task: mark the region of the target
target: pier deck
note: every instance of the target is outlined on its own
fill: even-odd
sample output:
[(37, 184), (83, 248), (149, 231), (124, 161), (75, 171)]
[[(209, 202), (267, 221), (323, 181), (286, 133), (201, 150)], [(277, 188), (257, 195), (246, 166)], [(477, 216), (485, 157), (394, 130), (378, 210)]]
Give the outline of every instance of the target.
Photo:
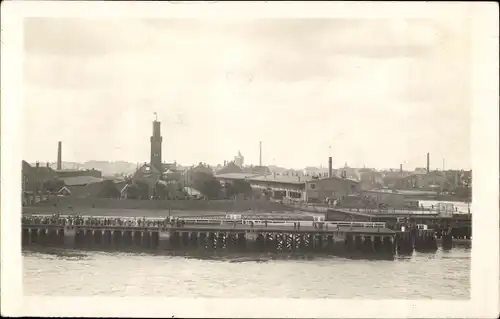
[(164, 219), (91, 217), (54, 215), (22, 217), (22, 245), (38, 244), (45, 245), (61, 245), (72, 248), (85, 247), (103, 247), (121, 249), (128, 247), (140, 247), (151, 249), (183, 251), (200, 250), (244, 251), (295, 252), (313, 252), (343, 254), (356, 252), (367, 255), (393, 255), (397, 252), (410, 252), (414, 249), (433, 250), (437, 249), (435, 230), (421, 230), (414, 227), (406, 231), (393, 231), (382, 222), (354, 222), (338, 221), (320, 222), (289, 220), (266, 220), (239, 218), (234, 217), (221, 219), (216, 216), (209, 218), (190, 217), (184, 218)]
[[(150, 227), (114, 225), (76, 225), (70, 226), (76, 229), (109, 230), (136, 231), (175, 231), (184, 232), (195, 231), (200, 232), (204, 231), (208, 232), (213, 231), (238, 232), (272, 232), (303, 233), (313, 233), (324, 234), (340, 232), (346, 232), (355, 234), (378, 235), (395, 235), (394, 231), (387, 228), (352, 227), (344, 227), (324, 229), (316, 228), (309, 226), (302, 226), (298, 229), (288, 226), (282, 226), (270, 225), (267, 227), (261, 225), (252, 227), (248, 225), (240, 224), (233, 225), (229, 224), (187, 224), (182, 227), (169, 226), (163, 227), (154, 226)], [(51, 229), (64, 229), (65, 225), (49, 224), (24, 224), (22, 228), (29, 228), (36, 229), (40, 228)]]

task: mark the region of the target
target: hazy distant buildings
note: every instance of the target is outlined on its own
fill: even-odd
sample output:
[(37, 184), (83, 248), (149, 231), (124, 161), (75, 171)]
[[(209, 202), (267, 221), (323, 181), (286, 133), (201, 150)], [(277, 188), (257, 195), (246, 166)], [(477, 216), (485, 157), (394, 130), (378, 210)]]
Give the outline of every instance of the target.
[(223, 167), (221, 169), (217, 171), (217, 174), (222, 174), (239, 173), (243, 173), (243, 169), (239, 166), (237, 165), (233, 162), (229, 162)]
[(360, 179), (360, 187), (363, 189), (371, 189), (378, 188), (382, 187), (384, 182), (382, 173), (374, 170), (373, 169), (361, 168), (363, 169), (359, 169)]
[[(277, 200), (311, 202), (324, 202), (330, 199), (340, 199), (355, 193), (374, 189), (420, 191), (429, 191), (440, 193), (470, 194), (471, 178), (471, 171), (428, 171), (428, 168), (417, 168), (413, 172), (403, 171), (402, 165), (397, 169), (381, 171), (364, 168), (352, 168), (345, 164), (342, 168), (332, 169), (332, 157), (328, 157), (328, 168), (307, 167), (303, 170), (286, 169), (274, 166), (271, 171), (269, 167), (261, 165), (244, 165), (244, 158), (239, 150), (233, 161), (225, 161), (223, 167), (218, 166), (217, 172), (211, 166), (201, 162), (197, 165), (180, 169), (176, 163), (162, 163), (162, 146), (161, 123), (155, 119), (150, 140), (150, 162), (138, 165), (133, 173), (128, 177), (104, 179), (101, 172), (93, 168), (85, 170), (77, 169), (52, 169), (49, 164), (43, 165), (36, 163), (32, 166), (23, 160), (22, 173), (23, 194), (52, 194), (88, 197), (155, 198), (180, 198), (178, 192), (187, 187), (192, 188), (194, 184), (201, 186), (216, 179), (222, 182), (241, 180), (247, 181), (258, 193), (265, 193), (267, 197)], [(58, 141), (57, 168), (63, 168), (62, 155), (62, 143)], [(104, 167), (113, 163), (92, 161), (87, 165), (100, 165)], [(140, 189), (141, 195), (128, 195), (129, 188), (136, 192)], [(169, 195), (158, 195), (163, 187)], [(123, 165), (129, 169), (130, 163), (122, 162), (116, 164)], [(426, 161), (429, 168), (429, 154)], [(258, 160), (261, 162), (262, 152)]]
[(244, 163), (244, 157), (239, 150), (237, 156), (235, 156), (234, 161), (235, 164), (241, 168), (243, 167)]
[[(233, 161), (224, 161), (224, 166), (217, 170), (217, 174), (232, 174), (243, 173), (248, 175), (253, 174), (262, 175), (271, 173), (270, 169), (266, 166), (259, 165), (253, 166), (255, 165), (244, 165), (244, 157), (239, 150), (238, 153), (235, 157)], [(261, 161), (261, 157), (259, 160)]]
[(415, 174), (419, 174), (419, 175), (423, 174), (427, 174), (427, 169), (422, 167), (418, 167), (412, 172)]
[(56, 170), (56, 173), (57, 177), (62, 179), (66, 178), (82, 176), (91, 176), (97, 178), (102, 178), (102, 172), (95, 169), (90, 169), (86, 170)]
[(244, 168), (243, 171), (245, 173), (253, 174), (264, 175), (271, 174), (271, 172), (267, 166), (255, 166), (251, 165)]

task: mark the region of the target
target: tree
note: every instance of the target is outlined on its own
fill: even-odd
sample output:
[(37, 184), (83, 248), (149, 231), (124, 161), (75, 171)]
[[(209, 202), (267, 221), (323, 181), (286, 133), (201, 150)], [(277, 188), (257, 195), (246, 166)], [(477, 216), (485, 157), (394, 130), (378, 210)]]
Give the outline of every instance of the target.
[(211, 199), (215, 199), (219, 198), (220, 194), (221, 188), (220, 182), (218, 181), (214, 178), (204, 181), (202, 188), (199, 191), (206, 196)]
[(235, 180), (230, 183), (226, 183), (226, 196), (230, 198), (241, 194), (247, 196), (252, 196), (252, 190), (251, 186), (247, 181), (243, 180)]
[(144, 200), (149, 199), (149, 185), (144, 182), (138, 181), (133, 184), (129, 184), (131, 185), (127, 188), (127, 198), (134, 199), (142, 199)]
[(52, 179), (44, 182), (43, 185), (43, 189), (51, 193), (55, 193), (59, 191), (65, 184), (63, 180), (59, 179), (55, 178), (57, 179)]
[(194, 172), (192, 176), (192, 187), (200, 192), (209, 198), (218, 198), (220, 193), (221, 187), (220, 183), (216, 180), (214, 176), (204, 172)]
[(165, 199), (169, 198), (169, 191), (166, 185), (160, 182), (158, 182), (155, 184), (154, 191), (154, 198), (157, 199)]
[(111, 180), (104, 180), (102, 183), (102, 187), (97, 196), (97, 197), (106, 198), (119, 198), (121, 194), (119, 189), (117, 188), (115, 183)]

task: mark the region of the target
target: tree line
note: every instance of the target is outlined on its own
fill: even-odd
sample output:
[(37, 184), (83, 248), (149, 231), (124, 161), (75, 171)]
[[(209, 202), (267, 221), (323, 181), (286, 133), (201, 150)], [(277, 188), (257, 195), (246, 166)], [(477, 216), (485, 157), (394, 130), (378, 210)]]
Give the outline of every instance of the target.
[[(254, 191), (249, 183), (243, 180), (238, 180), (222, 183), (216, 179), (213, 175), (203, 172), (194, 172), (190, 177), (190, 181), (170, 180), (160, 180), (155, 184), (150, 195), (149, 184), (143, 181), (132, 182), (130, 178), (126, 178), (126, 197), (132, 199), (137, 199), (148, 200), (152, 194), (153, 199), (188, 199), (194, 197), (200, 197), (208, 199), (232, 199), (238, 196), (249, 198), (261, 197), (262, 193), (258, 191)], [(112, 180), (104, 180), (95, 196), (102, 198), (121, 198), (121, 191)], [(56, 194), (66, 185), (62, 179), (53, 179), (43, 183), (43, 189), (50, 193)], [(202, 196), (197, 196), (192, 192), (197, 193)]]

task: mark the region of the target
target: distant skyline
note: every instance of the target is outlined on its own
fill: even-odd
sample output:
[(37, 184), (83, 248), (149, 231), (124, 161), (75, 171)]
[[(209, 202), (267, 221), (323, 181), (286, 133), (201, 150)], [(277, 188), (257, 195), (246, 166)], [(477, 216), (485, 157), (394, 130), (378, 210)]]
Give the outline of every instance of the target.
[(341, 167), (347, 162), (350, 167), (399, 168), (400, 163), (407, 170), (426, 166), (426, 153), (431, 152), (431, 169), (440, 169), (445, 158), (445, 169), (471, 169), (470, 142), (470, 31), (465, 21), (325, 19), (287, 19), (228, 21), (177, 19), (111, 19), (31, 18), (25, 20), (24, 93), (24, 133), (23, 158), (29, 162), (56, 161), (57, 141), (63, 141), (63, 161), (82, 162), (92, 160), (148, 162), (154, 112), (162, 123), (163, 159), (186, 165), (204, 162), (214, 165), (234, 158), (239, 150), (244, 155), (246, 164), (259, 165), (259, 141), (263, 141), (263, 164), (294, 168), (328, 166), (327, 157), (332, 155), (334, 167)]

